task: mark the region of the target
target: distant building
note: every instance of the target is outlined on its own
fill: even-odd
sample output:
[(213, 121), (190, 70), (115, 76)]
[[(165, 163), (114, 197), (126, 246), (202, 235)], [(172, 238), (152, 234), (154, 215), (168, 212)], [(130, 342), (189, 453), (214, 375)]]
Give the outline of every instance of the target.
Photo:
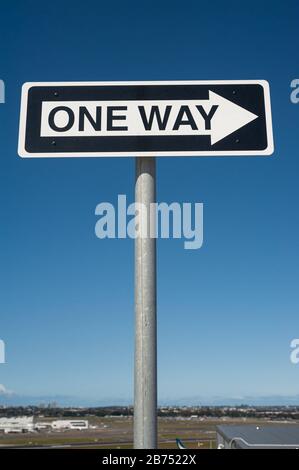
[(25, 417), (21, 417), (5, 418), (7, 417), (0, 418), (0, 432), (9, 433), (19, 433), (32, 432), (34, 429), (33, 416), (29, 417), (23, 416)]
[(217, 445), (218, 449), (283, 449), (299, 449), (299, 425), (293, 424), (288, 425), (269, 425), (265, 426), (247, 425), (221, 425), (216, 427), (217, 437)]
[(6, 433), (21, 433), (38, 431), (47, 430), (84, 430), (89, 428), (88, 420), (67, 420), (63, 419), (54, 421), (34, 422), (33, 416), (28, 417), (0, 418), (0, 432)]

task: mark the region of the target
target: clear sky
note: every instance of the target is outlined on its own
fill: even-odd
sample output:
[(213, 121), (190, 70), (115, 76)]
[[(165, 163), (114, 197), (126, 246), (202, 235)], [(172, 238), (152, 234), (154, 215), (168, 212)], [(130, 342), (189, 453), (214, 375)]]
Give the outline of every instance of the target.
[(157, 165), (158, 201), (204, 202), (204, 246), (199, 250), (184, 250), (182, 240), (159, 240), (158, 245), (158, 334), (159, 396), (162, 401), (200, 397), (291, 396), (299, 393), (299, 367), (290, 362), (290, 340), (299, 337), (298, 307), (299, 254), (298, 181), (299, 162), (298, 147), (299, 106), (290, 102), (290, 81), (298, 76), (298, 1), (185, 1), (67, 1), (1, 1), (0, 58), (0, 77), (6, 83), (6, 103), (0, 105), (0, 252), (0, 337), (5, 341), (7, 363), (0, 366), (0, 384), (20, 396), (41, 397), (61, 396), (72, 397), (79, 403), (132, 401), (134, 336), (133, 269), (133, 240), (98, 240), (94, 233), (96, 204), (103, 201), (116, 202), (118, 194), (124, 194), (133, 202), (134, 158), (112, 159), (20, 159), (17, 154), (20, 94), (22, 83), (29, 81), (174, 80), (266, 79), (270, 82), (274, 123), (275, 153), (272, 157), (159, 158)]

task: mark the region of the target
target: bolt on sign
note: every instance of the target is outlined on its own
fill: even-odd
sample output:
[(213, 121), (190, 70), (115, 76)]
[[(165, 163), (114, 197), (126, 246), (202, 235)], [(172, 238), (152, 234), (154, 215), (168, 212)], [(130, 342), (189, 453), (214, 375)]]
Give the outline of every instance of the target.
[(250, 81), (191, 81), (149, 82), (81, 82), (27, 83), (23, 85), (22, 92), (19, 141), (19, 156), (30, 157), (145, 156), (182, 156), (269, 155), (274, 153), (269, 85), (265, 80)]

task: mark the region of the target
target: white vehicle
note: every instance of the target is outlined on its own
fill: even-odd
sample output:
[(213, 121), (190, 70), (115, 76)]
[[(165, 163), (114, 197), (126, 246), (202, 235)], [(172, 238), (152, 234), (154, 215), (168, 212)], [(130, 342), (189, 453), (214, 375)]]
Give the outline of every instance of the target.
[(77, 429), (78, 430), (84, 430), (88, 429), (88, 420), (56, 420), (51, 423), (52, 429), (57, 430), (69, 429), (73, 430)]

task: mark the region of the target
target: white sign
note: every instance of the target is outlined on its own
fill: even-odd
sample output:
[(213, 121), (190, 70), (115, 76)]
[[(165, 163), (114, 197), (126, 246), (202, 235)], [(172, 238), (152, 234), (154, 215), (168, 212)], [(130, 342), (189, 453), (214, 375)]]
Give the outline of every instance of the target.
[(19, 153), (22, 157), (49, 156), (129, 156), (166, 155), (170, 156), (207, 155), (270, 155), (273, 151), (273, 143), (269, 85), (264, 81), (227, 81), (197, 82), (119, 82), (73, 83), (31, 83), (23, 85), (19, 145)]

